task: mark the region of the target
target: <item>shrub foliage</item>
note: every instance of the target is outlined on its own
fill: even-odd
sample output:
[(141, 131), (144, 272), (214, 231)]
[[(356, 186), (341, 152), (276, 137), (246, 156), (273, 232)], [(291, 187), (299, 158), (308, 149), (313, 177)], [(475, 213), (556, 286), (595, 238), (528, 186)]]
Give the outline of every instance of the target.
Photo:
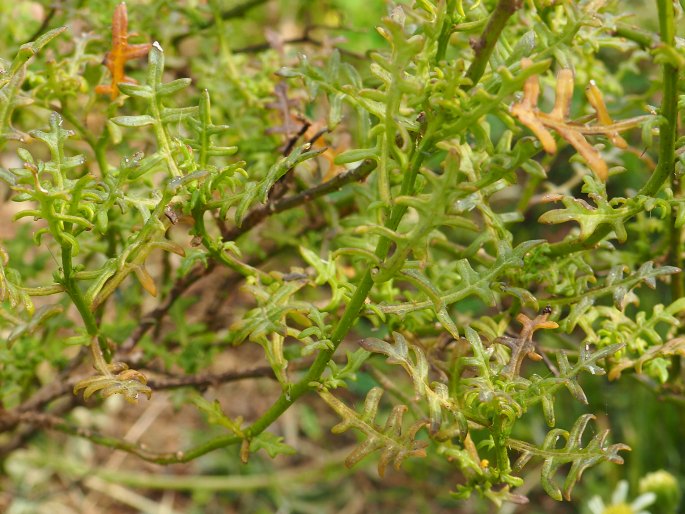
[[(612, 438), (590, 407), (570, 421), (563, 405), (593, 403), (586, 384), (635, 378), (659, 394), (682, 394), (683, 234), (685, 207), (680, 179), (685, 169), (685, 140), (677, 130), (685, 106), (682, 81), (685, 53), (675, 31), (683, 12), (669, 0), (657, 0), (652, 28), (632, 26), (619, 1), (419, 0), (391, 6), (375, 24), (379, 36), (359, 35), (365, 54), (335, 38), (331, 28), (312, 24), (293, 42), (272, 30), (259, 45), (230, 29), (268, 2), (254, 0), (230, 9), (215, 0), (199, 6), (156, 0), (135, 6), (71, 2), (50, 9), (41, 27), (6, 27), (0, 63), (0, 177), (8, 190), (0, 264), (0, 402), (5, 457), (40, 432), (61, 432), (159, 464), (185, 463), (219, 449), (236, 446), (243, 461), (262, 448), (272, 456), (293, 453), (273, 425), (295, 403), (326, 405), (340, 418), (332, 432), (354, 431), (359, 439), (345, 462), (349, 467), (374, 454), (380, 475), (419, 459), (441, 462), (455, 473), (444, 487), (460, 499), (477, 493), (495, 502), (527, 500), (517, 489), (530, 468), (549, 497), (568, 500), (582, 473), (601, 462), (622, 463), (628, 446)], [(133, 404), (167, 389), (180, 389), (182, 403), (196, 406), (220, 431), (189, 447), (148, 447), (80, 426), (70, 412), (82, 402), (93, 408), (105, 397), (121, 396)], [(275, 378), (281, 395), (253, 420), (233, 415), (228, 398), (212, 401), (211, 387), (261, 375)], [(221, 369), (222, 358), (255, 343), (261, 347), (266, 368)]]

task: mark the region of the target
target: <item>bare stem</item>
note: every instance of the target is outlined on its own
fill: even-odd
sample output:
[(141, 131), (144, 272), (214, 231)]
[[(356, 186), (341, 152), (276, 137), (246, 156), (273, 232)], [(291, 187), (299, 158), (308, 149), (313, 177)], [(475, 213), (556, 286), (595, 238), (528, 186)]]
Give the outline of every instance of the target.
[(477, 84), (484, 73), (490, 57), (501, 34), (506, 24), (510, 18), (521, 6), (521, 0), (499, 0), (487, 23), (483, 32), (477, 40), (471, 41), (475, 54), (474, 58), (466, 74), (466, 76), (472, 83), (464, 88), (469, 89)]

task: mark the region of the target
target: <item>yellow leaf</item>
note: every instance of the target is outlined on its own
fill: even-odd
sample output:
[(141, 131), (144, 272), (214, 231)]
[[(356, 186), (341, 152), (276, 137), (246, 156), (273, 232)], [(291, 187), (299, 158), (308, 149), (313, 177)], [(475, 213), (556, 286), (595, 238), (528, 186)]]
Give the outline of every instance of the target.
[(132, 267), (138, 281), (141, 285), (149, 294), (153, 296), (157, 296), (157, 289), (153, 279), (144, 267), (139, 265), (135, 265)]

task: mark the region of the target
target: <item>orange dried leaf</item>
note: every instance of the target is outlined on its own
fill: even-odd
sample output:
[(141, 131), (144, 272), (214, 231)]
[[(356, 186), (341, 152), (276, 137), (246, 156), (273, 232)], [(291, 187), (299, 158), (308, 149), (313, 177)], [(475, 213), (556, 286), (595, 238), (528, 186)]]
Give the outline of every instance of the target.
[[(535, 74), (526, 80), (524, 84), (524, 98), (522, 103), (525, 107), (536, 108), (540, 91), (538, 77)], [(532, 65), (532, 60), (526, 58), (521, 61), (521, 68), (522, 70)]]
[(138, 280), (141, 285), (149, 294), (153, 296), (157, 296), (157, 289), (153, 279), (151, 276), (143, 266), (135, 265), (137, 266), (133, 266), (133, 270)]
[(556, 141), (552, 135), (545, 127), (544, 123), (539, 120), (538, 116), (532, 111), (524, 108), (522, 104), (514, 104), (511, 109), (511, 113), (518, 118), (520, 122), (530, 129), (540, 141), (544, 150), (550, 154), (555, 154), (557, 151)]
[(550, 313), (546, 308), (543, 313), (531, 319), (523, 313), (517, 314), (516, 319), (522, 326), (521, 332), (518, 337), (503, 337), (499, 338), (499, 342), (508, 346), (511, 350), (511, 356), (508, 363), (503, 370), (502, 375), (510, 377), (517, 376), (525, 358), (527, 357), (535, 361), (539, 360), (543, 357), (536, 352), (533, 336), (536, 331), (542, 329), (554, 329), (558, 328), (558, 323), (548, 320)]
[[(537, 118), (537, 104), (540, 90), (538, 77), (535, 74), (526, 80), (524, 84), (524, 96), (521, 102), (511, 106), (511, 113), (515, 116), (527, 127), (533, 132), (540, 141), (544, 149), (547, 153), (554, 154), (557, 150), (557, 146), (553, 136), (545, 127), (543, 123)], [(521, 62), (521, 69), (529, 67), (532, 63), (531, 59), (525, 58)]]
[(601, 181), (605, 182), (608, 177), (608, 166), (597, 149), (589, 143), (579, 131), (560, 127), (557, 131), (568, 143), (572, 145), (581, 156), (586, 160), (589, 167)]
[(122, 1), (115, 9), (112, 21), (112, 49), (106, 54), (104, 64), (110, 71), (112, 78), (112, 83), (109, 85), (100, 85), (96, 87), (96, 93), (103, 94), (109, 94), (111, 99), (115, 99), (119, 95), (119, 90), (117, 84), (121, 82), (128, 83), (135, 83), (135, 80), (125, 75), (125, 65), (126, 61), (143, 57), (148, 54), (151, 47), (150, 43), (140, 44), (128, 44), (128, 21), (126, 4)]
[[(598, 121), (601, 125), (610, 126), (614, 124), (612, 119), (608, 112), (601, 92), (592, 79), (585, 90), (588, 100), (596, 112)], [(628, 147), (627, 142), (615, 131), (607, 131), (607, 135), (615, 146), (624, 149)]]
[[(584, 134), (605, 134), (618, 148), (627, 148), (627, 143), (618, 135), (618, 131), (633, 127), (635, 120), (627, 124), (615, 124), (608, 113), (600, 91), (592, 81), (586, 91), (589, 102), (597, 113), (599, 125), (580, 125), (568, 120), (574, 87), (574, 79), (572, 69), (561, 69), (557, 75), (555, 106), (549, 113), (539, 112), (537, 105), (539, 94), (539, 83), (537, 75), (529, 77), (524, 84), (524, 96), (522, 100), (511, 107), (511, 112), (520, 122), (531, 130), (540, 141), (545, 151), (552, 154), (557, 152), (557, 144), (549, 129), (554, 130), (574, 148), (583, 157), (594, 174), (602, 181), (606, 181), (608, 177), (608, 166), (597, 149), (587, 141)], [(523, 70), (532, 63), (529, 59), (522, 59), (521, 64)]]
[(541, 361), (543, 359), (542, 355), (538, 354), (538, 353), (533, 351), (528, 353), (527, 356), (530, 360), (537, 362)]
[(570, 105), (572, 100), (574, 87), (574, 79), (572, 70), (568, 69), (561, 69), (557, 75), (556, 93), (554, 109), (549, 113), (550, 117), (562, 120), (566, 119), (570, 111)]

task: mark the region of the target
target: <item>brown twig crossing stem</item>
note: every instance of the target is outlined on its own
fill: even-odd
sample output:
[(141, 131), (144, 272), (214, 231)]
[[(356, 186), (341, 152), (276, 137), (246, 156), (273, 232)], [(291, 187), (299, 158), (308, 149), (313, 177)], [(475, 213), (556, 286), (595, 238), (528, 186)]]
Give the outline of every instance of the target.
[(471, 81), (470, 85), (464, 86), (464, 89), (469, 89), (477, 84), (484, 73), (492, 53), (503, 29), (510, 18), (521, 6), (522, 0), (499, 0), (488, 21), (480, 37), (472, 41), (471, 45), (475, 53), (474, 59), (471, 64), (465, 76)]
[(223, 240), (232, 241), (244, 234), (270, 216), (299, 206), (325, 195), (338, 190), (348, 183), (360, 181), (366, 178), (376, 167), (376, 161), (367, 160), (355, 168), (340, 174), (328, 181), (292, 196), (271, 201), (253, 208), (245, 217), (241, 225), (227, 230), (222, 233)]
[[(248, 0), (248, 1), (222, 12), (220, 18), (224, 20), (243, 17), (247, 12), (254, 8), (266, 3), (268, 0)], [(199, 31), (205, 30), (215, 25), (217, 19), (213, 17), (204, 22), (197, 25), (193, 31), (175, 36), (172, 41), (174, 45), (195, 34)]]
[[(362, 180), (372, 172), (376, 165), (375, 161), (365, 161), (360, 166), (340, 174), (329, 181), (306, 190), (290, 197), (278, 199), (256, 207), (248, 213), (240, 227), (234, 227), (223, 231), (223, 238), (227, 241), (234, 240), (243, 235), (270, 216), (299, 206), (338, 190), (348, 183)], [(211, 262), (205, 267), (199, 264), (187, 275), (177, 280), (166, 297), (157, 307), (143, 315), (139, 324), (119, 348), (120, 353), (125, 354), (129, 352), (147, 332), (163, 318), (177, 299), (196, 282), (213, 271), (216, 263)]]

